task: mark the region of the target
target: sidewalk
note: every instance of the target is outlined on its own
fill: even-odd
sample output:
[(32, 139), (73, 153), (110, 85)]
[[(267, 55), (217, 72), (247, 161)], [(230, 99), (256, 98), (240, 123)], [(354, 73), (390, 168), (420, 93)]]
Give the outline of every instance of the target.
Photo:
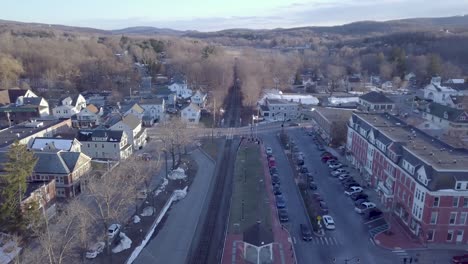
[(374, 238), (374, 242), (381, 247), (391, 250), (404, 249), (416, 249), (427, 248), (423, 244), (414, 237), (407, 233), (407, 232), (402, 225), (394, 216), (390, 215), (386, 220), (387, 220), (390, 226), (389, 230), (376, 235)]

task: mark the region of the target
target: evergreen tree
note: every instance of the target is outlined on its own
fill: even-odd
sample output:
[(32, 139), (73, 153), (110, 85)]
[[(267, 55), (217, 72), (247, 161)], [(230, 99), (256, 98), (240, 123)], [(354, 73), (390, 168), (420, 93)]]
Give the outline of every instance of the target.
[(3, 184), (1, 191), (2, 201), (0, 208), (0, 217), (1, 225), (12, 231), (19, 231), (25, 224), (22, 217), (22, 213), (20, 204), (24, 197), (27, 186), (26, 180), (32, 173), (37, 161), (33, 152), (29, 152), (26, 145), (20, 144), (17, 140), (11, 146), (7, 155), (7, 160), (3, 165), (5, 173), (2, 180)]

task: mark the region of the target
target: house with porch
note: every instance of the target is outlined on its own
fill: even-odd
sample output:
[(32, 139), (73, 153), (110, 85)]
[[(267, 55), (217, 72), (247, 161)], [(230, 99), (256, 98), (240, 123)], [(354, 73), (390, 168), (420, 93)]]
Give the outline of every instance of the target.
[(104, 128), (97, 128), (95, 129), (83, 129), (78, 132), (77, 139), (82, 145), (82, 152), (94, 159), (111, 160), (122, 160), (128, 158), (132, 154), (133, 150), (132, 145), (128, 141), (128, 137), (125, 131), (121, 130), (112, 130)]
[(59, 105), (53, 108), (52, 111), (53, 116), (54, 116), (58, 118), (69, 118), (78, 113), (84, 108), (86, 107), (86, 99), (80, 94), (76, 94), (78, 95), (70, 96), (66, 96), (65, 98), (61, 99)]
[(72, 118), (72, 123), (73, 127), (78, 128), (90, 128), (98, 126), (101, 122), (101, 118), (103, 115), (103, 109), (99, 108), (92, 104), (89, 104), (78, 113), (74, 116)]

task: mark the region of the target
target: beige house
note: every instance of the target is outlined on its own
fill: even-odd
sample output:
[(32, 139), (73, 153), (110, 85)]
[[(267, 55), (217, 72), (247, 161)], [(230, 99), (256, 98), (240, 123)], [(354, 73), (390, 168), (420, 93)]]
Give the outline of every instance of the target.
[(91, 130), (80, 130), (78, 134), (77, 138), (82, 145), (82, 152), (94, 159), (113, 160), (119, 160), (128, 158), (132, 153), (132, 149), (131, 145), (128, 141), (127, 133), (121, 130), (99, 129), (93, 129)]
[(110, 127), (111, 130), (121, 130), (125, 131), (128, 136), (128, 140), (129, 144), (132, 144), (134, 149), (139, 149), (143, 147), (146, 143), (147, 134), (146, 129), (142, 127), (142, 121), (135, 115), (130, 113), (125, 116), (119, 121)]
[(103, 115), (103, 111), (102, 108), (99, 108), (92, 104), (90, 104), (81, 110), (76, 116), (72, 118), (73, 127), (82, 128), (89, 128), (97, 126), (100, 124), (100, 120), (102, 115)]

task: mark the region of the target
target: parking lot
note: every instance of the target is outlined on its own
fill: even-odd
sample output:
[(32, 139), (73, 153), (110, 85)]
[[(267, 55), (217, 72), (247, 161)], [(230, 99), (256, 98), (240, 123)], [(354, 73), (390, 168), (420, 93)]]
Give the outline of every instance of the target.
[[(313, 235), (311, 241), (303, 241), (299, 225), (306, 224), (312, 229), (312, 225), (308, 218), (304, 203), (300, 194), (294, 174), (294, 168), (283, 151), (276, 134), (272, 133), (263, 135), (264, 144), (271, 147), (273, 151), (279, 176), (282, 193), (286, 201), (286, 206), (289, 216), (289, 221), (284, 225), (291, 233), (299, 263), (311, 263), (311, 261), (320, 261), (317, 263), (333, 263), (333, 259), (338, 263), (353, 259), (346, 263), (357, 263), (357, 259), (362, 263), (399, 263), (395, 254), (375, 246), (370, 239), (368, 226), (363, 220), (361, 215), (355, 212), (354, 202), (344, 193), (344, 188), (337, 178), (330, 177), (330, 171), (326, 164), (321, 162), (321, 153), (310, 137), (300, 129), (288, 131), (290, 138), (296, 142), (299, 149), (304, 155), (304, 164), (313, 175), (315, 184), (320, 195), (328, 207), (329, 215), (333, 217), (336, 226), (336, 230), (326, 230), (323, 236)], [(371, 224), (377, 222), (381, 220), (374, 220)]]

